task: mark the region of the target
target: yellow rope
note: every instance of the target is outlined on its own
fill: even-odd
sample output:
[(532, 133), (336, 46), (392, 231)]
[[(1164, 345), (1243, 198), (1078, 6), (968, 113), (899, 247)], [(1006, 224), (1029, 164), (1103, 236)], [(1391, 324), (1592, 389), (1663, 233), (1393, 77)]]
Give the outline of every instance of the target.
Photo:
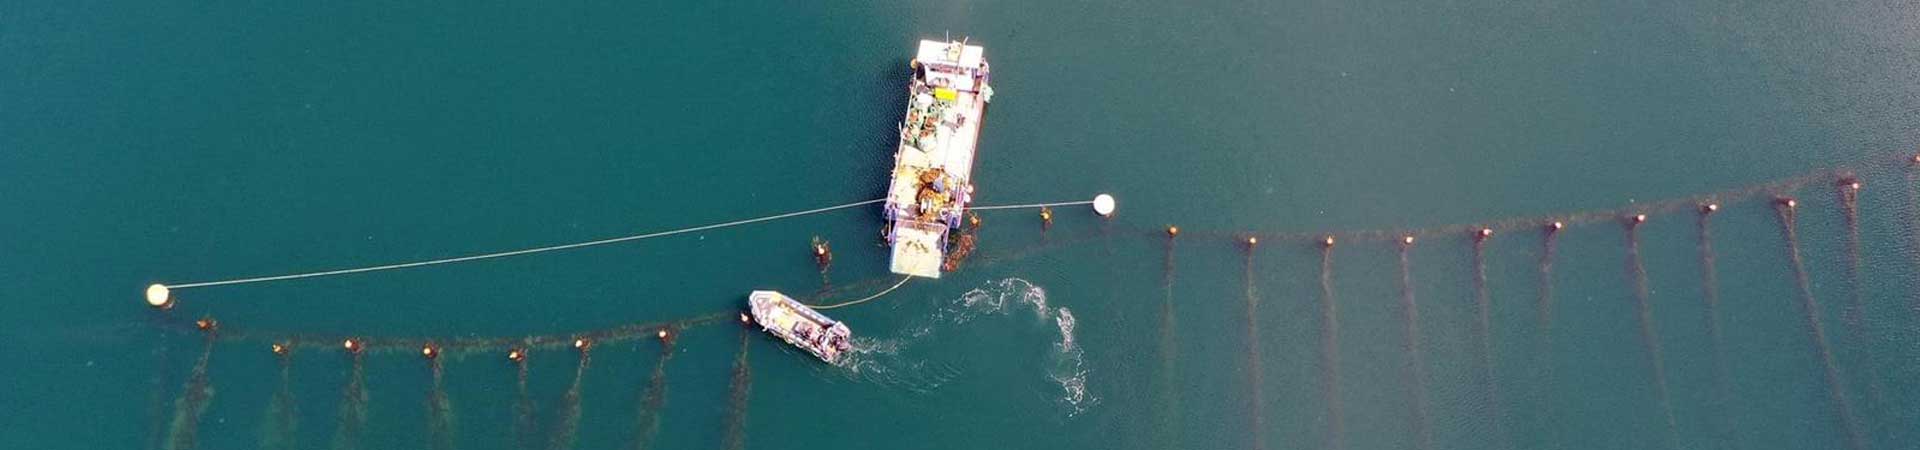
[(855, 305), (876, 299), (889, 293), (904, 285), (908, 281), (913, 277), (908, 276), (902, 278), (898, 283), (880, 292), (868, 297), (857, 300), (829, 305), (821, 306), (809, 306), (814, 309), (819, 310), (831, 309)]

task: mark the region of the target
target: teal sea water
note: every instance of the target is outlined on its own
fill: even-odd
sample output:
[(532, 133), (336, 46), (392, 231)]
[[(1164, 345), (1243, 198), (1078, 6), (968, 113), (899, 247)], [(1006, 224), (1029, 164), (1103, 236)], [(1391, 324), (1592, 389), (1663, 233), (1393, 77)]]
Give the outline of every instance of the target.
[[(596, 6), (494, 2), (369, 5), (16, 1), (0, 10), (0, 356), (0, 448), (1587, 448), (1912, 448), (1920, 445), (1916, 179), (1904, 160), (1920, 147), (1920, 8), (1900, 1), (1645, 2), (1343, 1), (1207, 2), (873, 2), (766, 4), (643, 2)], [(1121, 199), (1112, 220), (1065, 207), (1044, 234), (1033, 211), (986, 212), (976, 257), (939, 281), (913, 281), (878, 302), (832, 311), (862, 337), (850, 366), (836, 369), (730, 322), (749, 289), (770, 288), (813, 298), (824, 282), (806, 252), (810, 236), (832, 240), (836, 256), (822, 301), (856, 298), (889, 286), (877, 207), (552, 254), (370, 274), (181, 290), (179, 307), (161, 314), (140, 304), (143, 286), (385, 264), (633, 234), (878, 198), (883, 188), (914, 42), (952, 34), (985, 45), (996, 75), (975, 177), (983, 205), (1083, 199), (1105, 191)], [(448, 353), (436, 373), (409, 348), (345, 357), (334, 338), (514, 339), (715, 316), (677, 334), (668, 359), (647, 333), (594, 347), (588, 365), (561, 344), (534, 349), (522, 374), (498, 348)], [(1794, 244), (1807, 277), (1804, 298), (1770, 196), (1798, 196)], [(1691, 198), (1731, 191), (1711, 220), (1711, 284)], [(229, 333), (211, 345), (183, 322), (213, 315)], [(1854, 203), (1838, 194), (1834, 170), (1848, 170), (1865, 184)], [(1554, 236), (1550, 269), (1541, 262), (1552, 218), (1578, 222)], [(1630, 237), (1620, 215), (1658, 206)], [(267, 351), (272, 337), (297, 339), (285, 361)], [(1479, 223), (1499, 229), (1478, 247), (1464, 230)], [(1848, 203), (1857, 210), (1858, 250), (1849, 245)], [(1341, 239), (1327, 255), (1312, 239), (1323, 232)]]

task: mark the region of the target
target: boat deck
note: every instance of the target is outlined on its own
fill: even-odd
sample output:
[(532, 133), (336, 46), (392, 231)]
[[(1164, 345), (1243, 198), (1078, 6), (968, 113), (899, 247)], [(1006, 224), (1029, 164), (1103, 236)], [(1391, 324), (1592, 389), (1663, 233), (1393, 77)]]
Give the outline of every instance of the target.
[(890, 270), (894, 273), (929, 278), (939, 278), (944, 257), (945, 227), (938, 224), (904, 224), (894, 229), (894, 242), (890, 264)]
[(893, 244), (891, 267), (894, 273), (938, 279), (947, 245), (947, 230), (957, 226), (974, 193), (971, 178), (987, 98), (989, 74), (982, 47), (956, 42), (924, 40), (919, 43), (914, 74), (908, 90), (909, 109), (900, 129), (900, 140), (888, 189), (885, 217), (892, 222), (889, 235)]

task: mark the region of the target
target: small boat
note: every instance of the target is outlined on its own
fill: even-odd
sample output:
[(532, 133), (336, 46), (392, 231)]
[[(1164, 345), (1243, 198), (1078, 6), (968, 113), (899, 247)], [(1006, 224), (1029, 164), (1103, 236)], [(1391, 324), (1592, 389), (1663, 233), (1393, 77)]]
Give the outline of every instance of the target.
[(851, 348), (850, 330), (844, 323), (833, 320), (815, 310), (776, 291), (758, 290), (750, 292), (749, 299), (750, 312), (754, 322), (760, 325), (763, 330), (784, 340), (788, 343), (807, 351), (829, 364), (837, 364), (843, 354)]

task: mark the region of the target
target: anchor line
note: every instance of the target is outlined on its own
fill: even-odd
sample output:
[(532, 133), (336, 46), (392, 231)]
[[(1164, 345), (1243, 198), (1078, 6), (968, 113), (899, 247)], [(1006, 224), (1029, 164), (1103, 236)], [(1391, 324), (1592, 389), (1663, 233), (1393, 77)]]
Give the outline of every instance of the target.
[(751, 224), (862, 206), (883, 202), (883, 198), (755, 218), (656, 232), (597, 240), (507, 251), (432, 260), (305, 273), (179, 284), (163, 285), (170, 289), (180, 289), (254, 283), (351, 274), (409, 268), (472, 261), (572, 249), (668, 236)]

